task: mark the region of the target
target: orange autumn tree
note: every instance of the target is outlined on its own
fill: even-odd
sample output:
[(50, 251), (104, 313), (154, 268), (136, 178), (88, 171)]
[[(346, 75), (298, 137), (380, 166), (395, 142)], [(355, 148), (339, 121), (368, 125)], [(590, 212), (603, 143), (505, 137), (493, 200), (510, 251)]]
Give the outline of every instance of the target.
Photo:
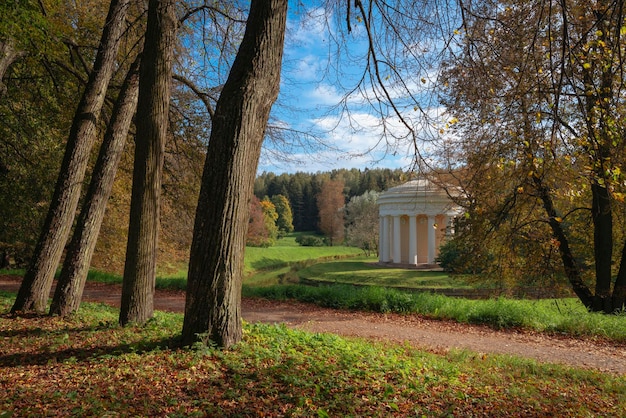
[(319, 212), (319, 229), (329, 240), (331, 246), (342, 242), (344, 238), (344, 214), (343, 209), (345, 205), (344, 188), (344, 180), (326, 180), (321, 186), (321, 190), (317, 196), (317, 204)]
[(248, 227), (246, 245), (257, 247), (267, 247), (273, 245), (277, 234), (277, 229), (276, 220), (278, 217), (275, 207), (269, 200), (265, 199), (262, 201), (255, 196), (253, 196), (250, 202), (250, 217)]

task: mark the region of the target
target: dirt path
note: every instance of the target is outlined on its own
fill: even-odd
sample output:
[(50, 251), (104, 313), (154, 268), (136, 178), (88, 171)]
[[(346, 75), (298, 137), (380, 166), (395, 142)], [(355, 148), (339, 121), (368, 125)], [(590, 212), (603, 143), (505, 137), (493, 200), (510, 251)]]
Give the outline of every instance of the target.
[[(440, 352), (455, 348), (472, 350), (481, 353), (505, 354), (530, 358), (543, 362), (558, 363), (626, 375), (626, 347), (587, 340), (543, 335), (539, 333), (508, 331), (497, 331), (484, 326), (474, 326), (445, 321), (429, 320), (413, 315), (381, 314), (328, 309), (296, 302), (280, 302), (255, 299), (244, 299), (242, 305), (243, 318), (248, 322), (283, 323), (289, 326), (313, 332), (327, 332), (342, 335), (410, 343), (418, 347)], [(92, 283), (87, 283), (84, 294), (84, 301), (96, 301), (118, 306), (121, 292), (121, 286)], [(155, 310), (182, 312), (184, 308), (184, 293), (177, 291), (157, 291), (155, 299)], [(17, 292), (21, 278), (13, 276), (0, 276), (0, 290)]]

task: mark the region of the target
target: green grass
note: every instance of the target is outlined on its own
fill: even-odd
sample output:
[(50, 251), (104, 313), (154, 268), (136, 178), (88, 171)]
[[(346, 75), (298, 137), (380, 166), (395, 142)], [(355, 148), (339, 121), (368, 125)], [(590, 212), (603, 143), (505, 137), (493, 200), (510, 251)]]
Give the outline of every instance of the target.
[(260, 297), (279, 300), (292, 299), (332, 308), (422, 315), (429, 318), (437, 319), (454, 320), (461, 323), (486, 324), (496, 328), (520, 328), (539, 332), (560, 333), (579, 337), (600, 338), (626, 344), (626, 315), (609, 315), (588, 312), (582, 304), (576, 299), (519, 300), (504, 298), (481, 300), (472, 300), (445, 296), (428, 292), (417, 293), (373, 286), (357, 287), (346, 285), (315, 286), (293, 285), (258, 287), (244, 285), (243, 294), (249, 297)]
[(312, 259), (339, 258), (352, 257), (362, 254), (361, 250), (357, 248), (344, 246), (307, 247), (299, 246), (295, 241), (296, 234), (292, 234), (277, 241), (276, 245), (266, 248), (250, 247), (246, 247), (245, 264), (245, 270), (248, 274), (253, 272), (279, 268), (287, 266), (295, 262)]
[(23, 276), (25, 273), (25, 269), (0, 269), (0, 275), (18, 275)]
[(320, 262), (304, 268), (297, 272), (299, 277), (309, 280), (331, 283), (342, 283), (364, 285), (372, 285), (402, 288), (447, 288), (468, 289), (473, 287), (462, 278), (451, 276), (441, 271), (422, 271), (418, 270), (384, 267), (376, 264), (377, 259), (373, 257), (360, 257), (347, 260)]
[[(195, 350), (176, 348), (176, 340), (182, 325), (182, 315), (157, 312), (155, 318), (144, 326), (118, 327), (116, 310), (102, 305), (87, 303), (76, 316), (66, 320), (59, 318), (17, 318), (0, 315), (0, 416), (214, 416), (235, 417), (278, 416), (306, 417), (349, 416), (399, 417), (412, 416), (585, 416), (604, 417), (620, 416), (626, 408), (626, 384), (623, 377), (502, 356), (481, 355), (465, 351), (452, 351), (444, 355), (425, 352), (410, 346), (345, 338), (329, 334), (314, 334), (272, 325), (244, 324), (244, 340), (229, 351), (222, 351), (199, 345)], [(0, 312), (8, 310), (13, 295), (0, 294)]]

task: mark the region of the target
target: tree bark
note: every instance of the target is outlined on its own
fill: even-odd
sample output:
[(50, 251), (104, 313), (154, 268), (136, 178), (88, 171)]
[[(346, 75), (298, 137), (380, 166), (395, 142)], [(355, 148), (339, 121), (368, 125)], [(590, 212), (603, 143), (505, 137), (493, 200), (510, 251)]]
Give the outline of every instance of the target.
[(56, 270), (72, 226), (91, 149), (95, 140), (95, 130), (100, 112), (115, 64), (115, 60), (125, 23), (129, 0), (112, 0), (104, 27), (100, 45), (89, 80), (74, 117), (70, 131), (61, 168), (49, 210), (31, 261), (11, 311), (29, 311), (44, 312)]
[(168, 122), (173, 54), (176, 32), (175, 0), (150, 0), (148, 7), (148, 19), (140, 73), (134, 165), (129, 230), (123, 282), (119, 322), (123, 325), (130, 323), (143, 323), (153, 316), (153, 299), (156, 269), (157, 244), (159, 224), (162, 171)]
[(104, 139), (92, 177), (89, 189), (70, 244), (67, 252), (50, 308), (50, 314), (65, 316), (79, 309), (85, 283), (101, 225), (114, 181), (117, 169), (137, 105), (138, 93), (139, 66), (140, 58), (136, 58), (125, 79), (114, 107), (112, 117)]
[(593, 197), (592, 206), (592, 215), (594, 230), (594, 254), (596, 277), (595, 293), (592, 308), (593, 311), (599, 312), (603, 311), (608, 313), (613, 311), (611, 304), (611, 295), (612, 273), (611, 269), (612, 261), (613, 241), (612, 237), (613, 231), (611, 206), (609, 192), (607, 188), (594, 183), (591, 188)]
[(241, 312), (241, 290), (245, 244), (249, 213), (249, 204), (262, 144), (271, 107), (278, 95), (288, 0), (252, 0), (244, 37), (216, 107), (203, 175), (195, 222), (189, 265), (185, 312), (182, 334), (183, 345), (195, 343), (198, 334), (205, 334), (219, 346), (227, 348), (240, 341), (242, 335)]
[(15, 49), (15, 43), (13, 39), (8, 39), (6, 40), (0, 41), (0, 98), (3, 97), (7, 90), (6, 87), (2, 81), (6, 72), (12, 63), (21, 56), (25, 54)]

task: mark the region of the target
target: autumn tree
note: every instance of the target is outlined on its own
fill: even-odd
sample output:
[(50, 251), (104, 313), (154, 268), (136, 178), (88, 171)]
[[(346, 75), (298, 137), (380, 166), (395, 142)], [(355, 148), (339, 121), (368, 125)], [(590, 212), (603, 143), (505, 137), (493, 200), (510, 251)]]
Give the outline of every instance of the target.
[[(591, 310), (611, 312), (624, 306), (626, 294), (626, 242), (621, 230), (624, 194), (621, 166), (624, 160), (622, 141), (624, 104), (621, 92), (623, 88), (624, 16), (621, 3), (603, 1), (591, 3), (574, 1), (556, 4), (539, 0), (532, 2), (480, 2), (466, 5), (464, 27), (459, 45), (462, 51), (458, 60), (451, 60), (442, 82), (449, 87), (447, 97), (458, 133), (471, 139), (464, 146), (458, 147), (463, 141), (454, 141), (456, 150), (463, 149), (469, 170), (462, 171), (476, 215), (490, 213), (488, 223), (493, 231), (515, 218), (520, 226), (537, 225), (560, 258), (564, 274), (582, 303)], [(593, 248), (591, 273), (582, 262), (588, 248)], [(622, 251), (615, 249), (615, 237), (621, 241)], [(594, 290), (587, 285), (586, 278), (593, 280)], [(612, 271), (616, 259), (617, 272)]]
[(250, 201), (250, 212), (247, 233), (246, 245), (250, 246), (261, 247), (269, 246), (269, 232), (266, 227), (265, 216), (261, 205), (261, 201), (254, 195)]
[(294, 228), (293, 223), (293, 216), (290, 203), (286, 196), (281, 194), (272, 196), (271, 201), (275, 208), (277, 215), (276, 224), (278, 228), (279, 232), (283, 234), (293, 232)]
[(331, 246), (343, 242), (344, 236), (344, 215), (343, 210), (345, 205), (344, 188), (344, 182), (341, 180), (326, 180), (322, 185), (321, 191), (317, 196), (317, 204), (319, 211), (319, 227), (322, 232), (329, 240)]
[(346, 232), (346, 241), (348, 245), (361, 248), (368, 257), (371, 253), (378, 254), (379, 226), (379, 213), (377, 201), (379, 193), (375, 191), (368, 191), (361, 195), (352, 197), (346, 205), (345, 210)]
[(250, 202), (250, 218), (247, 235), (246, 245), (261, 247), (268, 247), (274, 245), (277, 238), (279, 230), (276, 222), (279, 216), (273, 203), (267, 197), (260, 201), (255, 195)]
[(135, 143), (135, 150), (129, 231), (126, 256), (119, 321), (122, 325), (130, 323), (143, 323), (153, 316), (153, 299), (156, 276), (156, 264), (163, 160), (167, 133), (173, 56), (177, 23), (174, 0), (150, 0), (148, 6), (148, 18), (140, 72)]
[(278, 237), (279, 229), (277, 223), (279, 215), (273, 202), (266, 196), (260, 201), (260, 205), (262, 210), (264, 221), (265, 228), (268, 232), (268, 244), (273, 245)]
[(129, 2), (125, 0), (112, 0), (106, 20), (103, 26), (102, 38), (88, 82), (72, 122), (63, 160), (52, 201), (32, 259), (12, 308), (12, 312), (25, 311), (44, 312), (54, 275), (71, 229), (81, 192), (82, 181), (85, 175), (90, 152), (94, 143), (98, 117), (104, 101), (108, 84), (114, 69), (115, 60), (124, 27)]
[(0, 67), (1, 76), (0, 97), (0, 189), (0, 264), (4, 267), (26, 267), (40, 233), (47, 208), (47, 203), (52, 195), (63, 151), (62, 144), (66, 138), (73, 111), (66, 103), (77, 102), (81, 97), (75, 93), (78, 87), (75, 79), (57, 66), (49, 65), (54, 57), (63, 56), (65, 50), (58, 33), (65, 29), (55, 20), (46, 18), (46, 14), (57, 15), (57, 8), (44, 9), (34, 2), (1, 2), (0, 7)]
[(242, 338), (241, 310), (241, 291), (246, 230), (249, 218), (249, 199), (252, 194), (255, 175), (271, 107), (278, 95), (287, 10), (287, 0), (252, 0), (244, 36), (215, 109), (195, 221), (189, 266), (182, 340), (187, 345), (194, 343), (200, 334), (204, 334), (221, 347), (230, 347)]

